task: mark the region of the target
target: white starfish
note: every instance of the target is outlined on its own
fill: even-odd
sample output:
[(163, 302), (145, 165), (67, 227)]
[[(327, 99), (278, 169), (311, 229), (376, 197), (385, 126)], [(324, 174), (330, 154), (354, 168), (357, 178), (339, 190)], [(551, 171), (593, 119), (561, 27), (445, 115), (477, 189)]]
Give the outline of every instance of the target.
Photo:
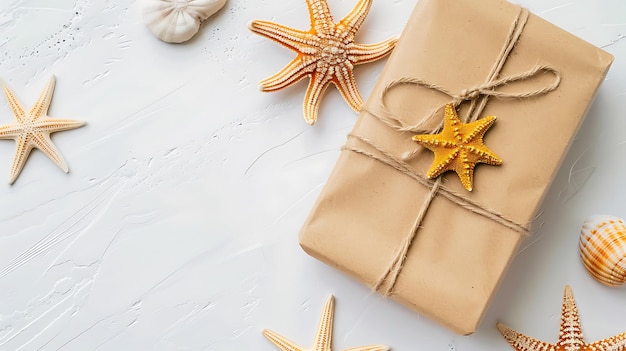
[[(304, 348), (272, 331), (268, 330), (263, 330), (263, 335), (265, 336), (282, 351), (331, 351), (332, 332), (334, 309), (334, 299), (332, 294), (327, 300), (321, 317), (313, 345), (309, 348)], [(386, 351), (390, 348), (380, 345), (369, 345), (342, 350), (345, 351)]]
[(19, 101), (11, 90), (5, 86), (4, 89), (7, 101), (14, 115), (15, 123), (0, 126), (0, 139), (14, 139), (16, 143), (16, 150), (14, 160), (11, 168), (9, 184), (13, 184), (22, 170), (29, 155), (33, 148), (41, 149), (50, 159), (66, 173), (69, 171), (67, 164), (55, 146), (50, 139), (51, 133), (73, 129), (83, 126), (85, 122), (72, 120), (51, 118), (47, 116), (55, 85), (55, 80), (52, 76), (37, 101), (27, 114)]

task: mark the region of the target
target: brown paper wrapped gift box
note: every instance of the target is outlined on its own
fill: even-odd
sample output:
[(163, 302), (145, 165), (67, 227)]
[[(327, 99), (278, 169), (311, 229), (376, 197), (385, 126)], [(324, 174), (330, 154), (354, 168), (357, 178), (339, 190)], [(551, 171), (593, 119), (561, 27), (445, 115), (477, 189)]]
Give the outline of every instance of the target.
[[(420, 0), (364, 109), (329, 179), (300, 234), (300, 244), (307, 253), (345, 272), (372, 287), (388, 272), (388, 266), (399, 255), (400, 247), (412, 230), (418, 213), (431, 189), (406, 174), (366, 154), (382, 159), (381, 150), (398, 159), (419, 148), (411, 139), (413, 133), (399, 131), (382, 122), (381, 94), (389, 83), (401, 78), (417, 78), (440, 86), (451, 92), (458, 92), (484, 83), (520, 11), (519, 6), (498, 0)], [(501, 166), (476, 166), (473, 192), (466, 192), (455, 173), (449, 172), (444, 175), (443, 186), (470, 201), (523, 225), (530, 224), (613, 59), (609, 54), (531, 14), (516, 45), (508, 56), (499, 76), (504, 77), (519, 74), (539, 65), (549, 66), (557, 70), (562, 81), (554, 91), (535, 97), (508, 99), (490, 98), (481, 116), (496, 115), (497, 122), (485, 135), (485, 144), (505, 161)], [(476, 330), (492, 297), (509, 265), (523, 236), (520, 232), (464, 208), (444, 197), (436, 194), (409, 248), (389, 296), (460, 334), (470, 334)], [(432, 110), (450, 101), (451, 97), (423, 86), (404, 86), (389, 92), (385, 100), (391, 114), (406, 124), (413, 124)], [(552, 76), (539, 74), (497, 89), (504, 91), (526, 91), (549, 84)], [(416, 173), (424, 175), (433, 161), (432, 152), (426, 150), (407, 163)], [(464, 115), (468, 102), (460, 105), (459, 116)], [(441, 114), (435, 114), (433, 127), (441, 121)]]

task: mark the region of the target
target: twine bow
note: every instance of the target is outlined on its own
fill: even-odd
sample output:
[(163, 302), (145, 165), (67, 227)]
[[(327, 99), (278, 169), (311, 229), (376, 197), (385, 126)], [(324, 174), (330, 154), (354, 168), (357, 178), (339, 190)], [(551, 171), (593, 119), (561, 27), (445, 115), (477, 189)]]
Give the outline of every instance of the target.
[[(471, 101), (470, 113), (465, 122), (476, 120), (486, 105), (487, 97), (494, 97), (503, 99), (510, 98), (524, 99), (545, 94), (554, 90), (559, 86), (561, 78), (560, 73), (555, 69), (546, 65), (537, 65), (527, 71), (484, 83), (475, 87), (463, 89), (457, 95), (445, 88), (418, 78), (404, 77), (393, 81), (384, 88), (381, 95), (381, 107), (383, 116), (378, 116), (365, 108), (365, 111), (377, 117), (391, 127), (399, 131), (419, 133), (424, 132), (421, 126), (431, 119), (443, 109), (444, 105), (436, 108), (427, 113), (419, 122), (413, 125), (407, 125), (393, 114), (387, 106), (386, 99), (392, 90), (400, 86), (420, 86), (438, 91), (453, 98), (449, 103), (453, 104), (455, 108), (465, 101)], [(541, 74), (552, 74), (554, 78), (550, 84), (533, 90), (518, 92), (511, 92), (501, 91), (497, 89), (519, 81), (529, 80)], [(442, 122), (432, 130), (425, 131), (428, 133), (433, 133), (441, 129)]]

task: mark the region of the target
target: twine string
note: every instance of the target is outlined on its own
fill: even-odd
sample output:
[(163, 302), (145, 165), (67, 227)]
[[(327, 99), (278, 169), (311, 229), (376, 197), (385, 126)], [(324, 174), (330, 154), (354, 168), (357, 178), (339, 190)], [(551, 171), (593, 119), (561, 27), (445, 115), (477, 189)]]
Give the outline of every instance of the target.
[[(501, 71), (511, 52), (517, 43), (522, 33), (529, 16), (528, 10), (520, 7), (520, 11), (517, 16), (511, 27), (510, 34), (502, 48), (495, 63), (492, 68), (487, 80), (487, 83), (492, 82), (497, 79)], [(475, 100), (473, 100), (468, 114), (469, 120), (473, 121), (477, 120), (484, 109), (486, 105), (489, 95), (484, 95), (480, 97), (480, 101), (477, 108), (475, 110)], [(520, 78), (525, 80), (531, 76)], [(529, 97), (527, 96), (519, 96), (518, 98)], [(509, 84), (506, 82), (502, 84)]]
[(383, 295), (388, 296), (391, 292), (393, 288), (406, 259), (408, 251), (412, 243), (416, 236), (418, 230), (433, 200), (437, 194), (441, 185), (441, 176), (435, 182), (431, 190), (426, 197), (423, 203), (412, 227), (411, 233), (415, 233), (415, 234), (407, 236), (401, 245), (399, 252), (392, 260), (384, 272), (372, 287), (376, 291), (380, 291), (383, 285), (387, 280), (390, 275), (391, 277), (390, 284), (383, 291)]

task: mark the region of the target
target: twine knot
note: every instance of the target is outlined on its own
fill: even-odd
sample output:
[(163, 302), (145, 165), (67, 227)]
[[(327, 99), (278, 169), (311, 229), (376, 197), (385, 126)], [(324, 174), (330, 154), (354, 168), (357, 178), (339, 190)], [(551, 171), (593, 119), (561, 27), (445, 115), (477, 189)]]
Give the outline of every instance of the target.
[(459, 95), (457, 96), (453, 96), (453, 99), (455, 103), (455, 105), (457, 105), (464, 101), (469, 100), (473, 100), (479, 97), (480, 95), (480, 90), (477, 88), (473, 88), (469, 89), (462, 89)]

